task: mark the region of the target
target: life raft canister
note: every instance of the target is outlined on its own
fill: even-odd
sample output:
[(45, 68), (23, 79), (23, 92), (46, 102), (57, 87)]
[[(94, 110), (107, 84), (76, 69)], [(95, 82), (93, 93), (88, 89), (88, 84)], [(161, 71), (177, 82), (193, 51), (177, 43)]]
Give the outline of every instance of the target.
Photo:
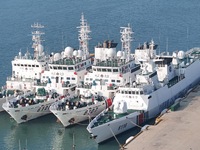
[(109, 98), (106, 100), (107, 108), (111, 106), (112, 104), (112, 100), (113, 99)]

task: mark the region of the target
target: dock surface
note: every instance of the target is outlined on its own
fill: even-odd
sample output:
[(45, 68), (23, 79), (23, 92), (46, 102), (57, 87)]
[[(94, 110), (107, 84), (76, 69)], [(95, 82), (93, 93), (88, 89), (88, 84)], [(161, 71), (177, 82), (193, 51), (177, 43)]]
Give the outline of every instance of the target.
[(165, 114), (161, 117), (162, 121), (159, 124), (152, 126), (149, 127), (148, 130), (143, 131), (140, 135), (133, 140), (127, 145), (125, 147), (126, 150), (196, 150), (200, 149), (200, 86), (198, 86), (188, 94), (186, 98), (182, 99), (180, 103), (180, 107), (175, 111), (171, 111)]

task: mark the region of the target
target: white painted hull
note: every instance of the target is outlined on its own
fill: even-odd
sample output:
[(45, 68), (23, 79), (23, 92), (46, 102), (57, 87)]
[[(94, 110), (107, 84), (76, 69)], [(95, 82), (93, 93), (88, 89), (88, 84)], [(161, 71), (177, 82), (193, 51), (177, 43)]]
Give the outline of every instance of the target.
[(49, 109), (50, 105), (55, 102), (59, 99), (54, 99), (52, 100), (41, 103), (35, 104), (36, 105), (31, 105), (23, 107), (16, 108), (8, 107), (6, 102), (5, 104), (4, 102), (3, 107), (11, 116), (17, 123), (21, 123), (26, 122), (33, 119), (46, 115), (50, 113), (51, 113)]
[(50, 108), (50, 111), (60, 120), (64, 127), (67, 127), (71, 125), (76, 124), (83, 121), (88, 120), (91, 118), (92, 118), (99, 114), (102, 110), (106, 109), (106, 102), (104, 101), (100, 102), (99, 102), (96, 104), (84, 107), (70, 110), (63, 110), (65, 111), (60, 110), (56, 110), (53, 106), (53, 104)]
[[(2, 108), (3, 103), (7, 102), (6, 101), (6, 97), (2, 98), (0, 98), (0, 112), (4, 111), (3, 106)], [(13, 96), (9, 96), (11, 97), (7, 97), (7, 99), (8, 101), (13, 98), (15, 97)]]
[[(108, 139), (113, 137), (113, 132), (115, 136), (116, 135), (117, 135), (136, 126), (132, 122), (137, 122), (137, 117), (140, 113), (138, 112), (140, 111), (132, 113), (131, 114), (120, 118), (112, 121), (98, 126), (98, 127), (91, 128), (90, 125), (86, 128), (98, 144)], [(131, 118), (131, 121), (129, 119), (125, 119), (128, 118), (126, 117)], [(94, 122), (96, 121), (94, 120), (93, 120)]]
[[(149, 96), (140, 96), (140, 98), (144, 100), (148, 105), (148, 106), (147, 110), (144, 110), (145, 114), (145, 120), (153, 118), (157, 116), (160, 112), (166, 108), (167, 108), (173, 104), (176, 99), (185, 95), (193, 88), (198, 84), (199, 84), (200, 78), (200, 69), (198, 69), (200, 65), (200, 61), (196, 60), (195, 62), (186, 68), (185, 73), (185, 78), (180, 81), (174, 85), (170, 87), (166, 85), (150, 94), (151, 98), (148, 99)], [(135, 126), (125, 117), (133, 118), (132, 121), (137, 124), (139, 124), (137, 118), (140, 114), (138, 110), (138, 114), (134, 113), (133, 113), (128, 116), (117, 119), (111, 121), (95, 127), (93, 127), (96, 120), (98, 120), (99, 115), (93, 119), (91, 123), (88, 125), (87, 129), (97, 143), (100, 143), (114, 136), (112, 134), (117, 135)], [(123, 126), (123, 129), (120, 128), (120, 126)]]

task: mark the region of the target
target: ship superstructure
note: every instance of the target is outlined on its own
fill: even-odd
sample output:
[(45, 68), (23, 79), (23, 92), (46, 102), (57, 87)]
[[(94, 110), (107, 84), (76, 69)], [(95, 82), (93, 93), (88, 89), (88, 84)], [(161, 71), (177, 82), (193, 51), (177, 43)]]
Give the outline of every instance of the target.
[[(82, 13), (81, 17), (79, 29), (79, 34), (78, 38), (79, 42), (79, 49), (76, 49), (68, 46), (60, 53), (51, 54), (50, 60), (49, 63), (49, 69), (45, 71), (41, 74), (41, 85), (47, 85), (47, 89), (49, 88), (56, 89), (57, 92), (63, 95), (67, 94), (73, 91), (75, 95), (75, 89), (77, 85), (78, 84), (84, 80), (84, 76), (86, 73), (88, 68), (91, 67), (92, 62), (89, 53), (89, 48), (88, 46), (90, 38), (89, 33), (91, 32), (86, 20), (83, 14)], [(40, 83), (38, 83), (39, 87)]]
[(117, 52), (116, 48), (117, 44), (112, 41), (108, 40), (103, 42), (102, 45), (100, 42), (95, 48), (95, 55), (94, 62), (92, 66), (92, 69), (88, 70), (88, 71), (84, 78), (84, 83), (78, 86), (77, 91), (78, 89), (78, 93), (82, 96), (82, 98), (94, 97), (102, 96), (106, 98), (113, 98), (118, 87), (119, 86), (129, 84), (130, 80), (134, 80), (135, 74), (139, 71), (140, 67), (140, 66), (135, 64), (134, 60), (131, 54), (131, 47), (132, 35), (133, 33), (131, 28), (129, 24), (127, 27), (122, 27), (120, 32), (121, 34), (121, 38), (122, 46), (121, 50)]
[(20, 51), (18, 56), (15, 56), (14, 60), (12, 60), (12, 76), (7, 78), (6, 85), (7, 89), (14, 90), (22, 90), (24, 91), (33, 89), (34, 81), (42, 79), (41, 78), (41, 76), (42, 72), (48, 68), (48, 63), (49, 59), (47, 55), (45, 55), (44, 50), (44, 46), (43, 48), (42, 41), (43, 41), (41, 37), (44, 33), (45, 32), (39, 31), (44, 28), (44, 26), (38, 23), (35, 23), (35, 24), (31, 26), (34, 30), (32, 33), (32, 39), (33, 43), (32, 47), (34, 50), (34, 54), (31, 54), (27, 49), (27, 52), (23, 55), (21, 51)]

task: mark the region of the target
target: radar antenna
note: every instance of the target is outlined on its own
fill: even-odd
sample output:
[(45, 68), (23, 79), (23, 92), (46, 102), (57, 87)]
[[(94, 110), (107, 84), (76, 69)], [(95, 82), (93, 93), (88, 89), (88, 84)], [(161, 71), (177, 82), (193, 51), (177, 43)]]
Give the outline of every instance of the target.
[(33, 31), (32, 32), (32, 39), (33, 43), (32, 48), (34, 48), (34, 58), (38, 59), (41, 54), (43, 53), (43, 49), (39, 48), (39, 46), (41, 46), (42, 41), (45, 41), (41, 39), (41, 35), (44, 35), (44, 32), (38, 31), (43, 28), (44, 28), (44, 26), (38, 23), (34, 23), (34, 24), (30, 26), (35, 30)]
[(80, 26), (76, 28), (79, 28), (79, 34), (78, 38), (79, 42), (79, 49), (83, 51), (83, 59), (87, 59), (89, 56), (89, 46), (88, 48), (90, 38), (89, 34), (91, 31), (90, 32), (90, 27), (87, 22), (88, 21), (84, 19), (84, 14), (82, 13), (80, 21)]
[(130, 24), (128, 24), (128, 27), (121, 27), (120, 33), (121, 33), (122, 50), (122, 51), (126, 52), (124, 53), (128, 55), (127, 56), (126, 61), (128, 62), (130, 61), (131, 47), (131, 41), (133, 41), (132, 34), (133, 34), (132, 27), (131, 29)]

